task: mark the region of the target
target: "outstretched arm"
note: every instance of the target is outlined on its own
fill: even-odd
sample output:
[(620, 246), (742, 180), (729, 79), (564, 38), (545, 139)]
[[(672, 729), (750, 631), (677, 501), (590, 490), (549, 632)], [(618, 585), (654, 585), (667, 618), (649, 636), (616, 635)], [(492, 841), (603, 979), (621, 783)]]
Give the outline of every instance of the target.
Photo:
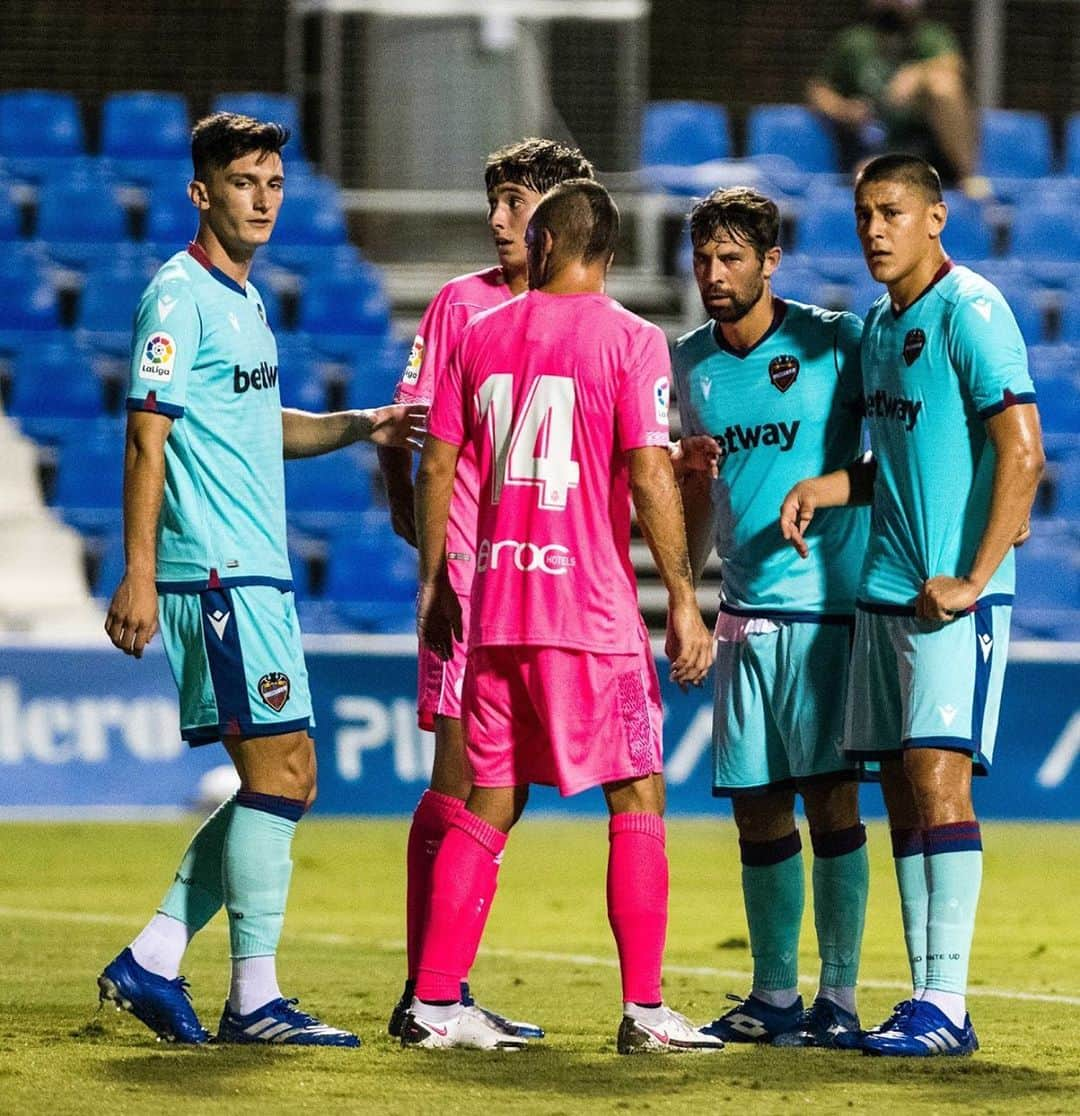
[(630, 451), (628, 456), (630, 481), (638, 521), (668, 593), (669, 609), (666, 653), (671, 661), (670, 678), (684, 688), (689, 684), (699, 684), (708, 672), (714, 657), (712, 639), (702, 620), (694, 591), (682, 512), (668, 451), (659, 447), (642, 447)]
[(1024, 537), (1033, 500), (1045, 463), (1038, 412), (1034, 403), (1010, 406), (986, 421), (987, 433), (996, 453), (989, 512), (986, 525), (970, 569), (965, 577), (935, 576), (925, 581), (916, 602), (916, 615), (924, 619), (947, 622), (973, 605), (1011, 547)]
[(376, 408), (319, 414), (287, 408), (282, 409), (283, 454), (286, 459), (309, 457), (328, 453), (359, 441), (367, 441), (377, 445), (420, 448), (426, 427), (427, 406), (418, 404), (403, 405), (393, 404)]
[(110, 602), (105, 627), (112, 644), (127, 654), (139, 657), (158, 629), (158, 600), (155, 582), (157, 526), (163, 494), (165, 472), (164, 449), (172, 424), (172, 419), (155, 412), (132, 411), (128, 414), (124, 464), (123, 517), (125, 572)]
[(802, 558), (808, 557), (809, 551), (803, 536), (818, 508), (868, 504), (872, 502), (877, 465), (871, 454), (867, 454), (843, 469), (801, 481), (789, 491), (780, 508), (780, 528), (782, 536), (791, 543)]

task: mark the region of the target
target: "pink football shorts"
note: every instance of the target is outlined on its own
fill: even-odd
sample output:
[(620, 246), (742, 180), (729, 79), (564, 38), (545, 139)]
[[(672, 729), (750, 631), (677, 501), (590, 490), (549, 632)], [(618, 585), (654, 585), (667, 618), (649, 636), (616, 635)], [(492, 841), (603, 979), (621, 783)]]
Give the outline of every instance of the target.
[(469, 652), (462, 703), (467, 752), (476, 785), (490, 787), (536, 784), (555, 785), (564, 797), (598, 785), (642, 777), (662, 771), (662, 710), (655, 664), (647, 642), (638, 654), (604, 654), (546, 646), (482, 646)]
[(420, 729), (434, 732), (436, 715), (456, 719), (461, 719), (461, 700), (466, 661), (466, 650), (469, 633), (470, 601), (468, 597), (459, 597), (462, 610), (463, 640), (454, 642), (452, 658), (444, 662), (434, 651), (421, 642), (418, 649), (418, 722)]

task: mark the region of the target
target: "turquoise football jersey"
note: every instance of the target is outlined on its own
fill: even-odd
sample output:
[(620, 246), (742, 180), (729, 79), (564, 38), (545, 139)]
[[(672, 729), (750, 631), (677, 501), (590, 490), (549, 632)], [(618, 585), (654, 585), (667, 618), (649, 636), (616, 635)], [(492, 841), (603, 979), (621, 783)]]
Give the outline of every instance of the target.
[(847, 466), (861, 454), (859, 347), (862, 323), (856, 316), (777, 299), (773, 326), (745, 355), (724, 347), (722, 335), (711, 320), (677, 341), (672, 362), (684, 434), (710, 434), (720, 445), (719, 475), (711, 488), (716, 518), (716, 549), (722, 563), (722, 606), (727, 610), (767, 616), (780, 613), (793, 619), (853, 612), (859, 573), (865, 552), (868, 518), (865, 509), (830, 509), (817, 513), (806, 534), (810, 557), (802, 560), (779, 533), (779, 509), (784, 497), (797, 481)]
[[(862, 351), (865, 408), (872, 450), (878, 463), (870, 542), (858, 597), (865, 602), (912, 606), (925, 580), (937, 575), (962, 576), (968, 572), (988, 520), (995, 455), (983, 422), (1012, 403), (1029, 403), (1035, 400), (1024, 344), (1013, 314), (997, 288), (967, 268), (950, 265), (920, 298), (896, 315), (886, 294), (871, 306), (864, 329)], [(1010, 551), (987, 585), (983, 596), (1013, 595), (1015, 559)]]
[(250, 282), (244, 289), (212, 265), (201, 250), (194, 246), (166, 261), (145, 290), (136, 312), (127, 409), (162, 413), (174, 420), (165, 447), (166, 481), (158, 527), (157, 576), (160, 589), (195, 589), (224, 585), (274, 584), (292, 587), (287, 553), (281, 415), (276, 344), (259, 294)]

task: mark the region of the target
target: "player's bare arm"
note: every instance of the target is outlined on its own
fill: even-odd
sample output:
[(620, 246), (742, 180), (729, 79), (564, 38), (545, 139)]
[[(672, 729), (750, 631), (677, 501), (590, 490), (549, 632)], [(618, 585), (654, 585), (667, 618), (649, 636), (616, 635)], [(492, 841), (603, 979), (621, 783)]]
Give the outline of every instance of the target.
[(876, 463), (868, 453), (845, 468), (820, 476), (800, 481), (789, 491), (780, 508), (780, 528), (783, 538), (791, 543), (802, 558), (808, 558), (809, 552), (805, 539), (805, 533), (818, 508), (866, 505), (872, 503)]
[(917, 617), (936, 621), (948, 621), (974, 604), (1010, 548), (1026, 538), (1031, 507), (1045, 463), (1038, 412), (1034, 403), (1011, 406), (987, 420), (987, 433), (996, 455), (988, 520), (970, 570), (963, 577), (935, 576), (925, 581), (915, 604)]
[(414, 502), (415, 496), (412, 472), (412, 453), (409, 449), (400, 447), (379, 446), (377, 451), (380, 468), (386, 488), (392, 528), (397, 535), (414, 547), (417, 543)]
[(134, 411), (128, 413), (124, 468), (123, 507), (125, 558), (125, 573), (111, 600), (106, 619), (105, 629), (112, 643), (126, 654), (139, 658), (158, 629), (158, 598), (155, 584), (157, 527), (164, 488), (165, 467), (164, 450), (173, 419), (157, 413)]
[(712, 665), (714, 654), (711, 636), (701, 618), (694, 590), (681, 505), (668, 452), (660, 447), (645, 447), (631, 450), (628, 456), (631, 488), (639, 524), (668, 593), (669, 611), (666, 653), (671, 661), (670, 678), (683, 688), (690, 684), (700, 684)]
[(715, 527), (709, 474), (703, 472), (686, 474), (679, 487), (682, 502), (688, 552), (694, 584), (699, 585), (709, 555)]
[(301, 458), (322, 455), (360, 441), (391, 447), (419, 448), (423, 445), (428, 407), (423, 404), (394, 404), (375, 408), (319, 414), (286, 408), (282, 409), (283, 454), (286, 459)]
[(417, 476), (415, 513), (418, 539), (420, 587), (417, 602), (417, 630), (419, 638), (445, 660), (452, 656), (454, 637), (460, 639), (462, 635), (460, 603), (449, 582), (446, 558), (446, 532), (455, 474), (460, 448), (432, 436), (425, 444)]

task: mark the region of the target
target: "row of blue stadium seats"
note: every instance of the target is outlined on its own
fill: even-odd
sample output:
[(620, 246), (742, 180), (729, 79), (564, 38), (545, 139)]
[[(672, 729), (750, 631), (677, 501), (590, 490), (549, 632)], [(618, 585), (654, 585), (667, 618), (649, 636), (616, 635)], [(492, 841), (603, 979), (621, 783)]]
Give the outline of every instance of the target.
[[(1064, 148), (1059, 159), (1055, 155), (1049, 120), (1041, 113), (1004, 109), (984, 109), (981, 113), (981, 173), (994, 178), (1035, 178), (1050, 175), (1059, 169), (1067, 175), (1080, 177), (1080, 112), (1072, 114), (1067, 123)], [(735, 157), (728, 111), (724, 105), (695, 101), (656, 101), (645, 106), (642, 136), (642, 163), (645, 168), (690, 166)], [(798, 171), (833, 173), (842, 172), (835, 140), (827, 122), (806, 106), (795, 104), (755, 105), (748, 114), (745, 152), (738, 153), (750, 158), (781, 157), (789, 159)], [(678, 175), (656, 176), (658, 185), (678, 187)]]
[[(36, 180), (49, 172), (49, 160), (68, 159), (88, 154), (87, 134), (79, 102), (69, 93), (31, 89), (0, 92), (0, 159), (14, 177)], [(140, 175), (142, 164), (182, 160), (190, 157), (191, 114), (184, 94), (152, 91), (129, 91), (106, 95), (100, 115), (100, 154), (114, 160), (117, 166), (129, 165)], [(211, 109), (234, 111), (279, 122), (289, 127), (293, 135), (287, 150), (302, 156), (299, 107), (294, 97), (280, 94), (241, 92), (217, 95)]]

